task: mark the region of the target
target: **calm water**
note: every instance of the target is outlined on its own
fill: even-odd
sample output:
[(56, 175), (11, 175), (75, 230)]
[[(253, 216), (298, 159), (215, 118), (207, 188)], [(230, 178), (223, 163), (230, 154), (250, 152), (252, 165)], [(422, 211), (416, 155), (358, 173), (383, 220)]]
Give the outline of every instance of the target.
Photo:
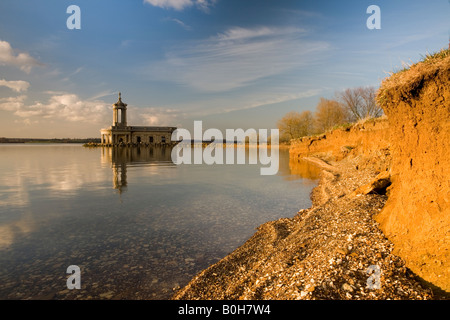
[[(0, 145), (0, 299), (169, 299), (175, 287), (185, 285), (195, 274), (222, 258), (246, 241), (260, 224), (283, 217), (292, 217), (299, 209), (310, 207), (309, 193), (316, 183), (318, 171), (308, 165), (289, 163), (288, 150), (280, 150), (280, 171), (275, 176), (260, 176), (260, 165), (174, 165), (170, 160), (170, 149), (157, 148), (113, 150), (109, 148), (86, 149), (79, 145)], [(78, 265), (81, 270), (81, 290), (67, 290), (67, 267), (71, 265)]]

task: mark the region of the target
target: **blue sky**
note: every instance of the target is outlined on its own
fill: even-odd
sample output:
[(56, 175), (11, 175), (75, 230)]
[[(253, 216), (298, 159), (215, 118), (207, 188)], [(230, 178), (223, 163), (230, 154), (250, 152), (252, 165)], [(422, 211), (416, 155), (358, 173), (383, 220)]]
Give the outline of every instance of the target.
[[(381, 1), (221, 0), (74, 0), (68, 1), (36, 0), (1, 0), (0, 5), (0, 137), (99, 137), (99, 129), (109, 126), (113, 120), (111, 106), (117, 99), (117, 93), (121, 90), (123, 101), (129, 104), (128, 121), (130, 125), (169, 125), (191, 129), (194, 120), (203, 120), (203, 128), (276, 128), (276, 121), (289, 111), (314, 110), (320, 97), (333, 98), (336, 92), (356, 86), (378, 86), (388, 72), (420, 59), (422, 55), (448, 46), (450, 27), (450, 0), (416, 1)], [(366, 22), (370, 15), (365, 12), (370, 5), (378, 5), (381, 10), (381, 30), (368, 30)], [(81, 30), (69, 30), (65, 23), (70, 16), (66, 11), (71, 4), (81, 8)]]

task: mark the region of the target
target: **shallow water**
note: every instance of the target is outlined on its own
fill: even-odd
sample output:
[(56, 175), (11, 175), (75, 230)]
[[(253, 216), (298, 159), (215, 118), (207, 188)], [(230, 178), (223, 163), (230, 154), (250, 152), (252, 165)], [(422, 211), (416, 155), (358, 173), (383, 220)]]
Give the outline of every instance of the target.
[[(184, 285), (197, 273), (225, 256), (247, 240), (260, 224), (283, 217), (292, 217), (299, 209), (310, 207), (310, 190), (316, 185), (317, 171), (306, 164), (290, 163), (288, 150), (280, 150), (280, 169), (276, 176), (260, 176), (260, 165), (173, 165), (168, 148), (117, 149), (105, 148), (84, 148), (80, 145), (44, 145), (22, 144), (18, 145), (0, 145), (0, 299), (169, 299), (173, 293), (173, 288)], [(69, 265), (78, 265), (81, 271), (81, 290), (68, 290), (66, 283), (69, 276), (66, 272)]]

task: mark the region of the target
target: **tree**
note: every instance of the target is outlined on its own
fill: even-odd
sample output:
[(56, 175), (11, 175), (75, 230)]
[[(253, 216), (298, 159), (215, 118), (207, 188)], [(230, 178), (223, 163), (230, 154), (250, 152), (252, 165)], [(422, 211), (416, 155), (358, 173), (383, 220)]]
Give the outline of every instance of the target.
[(311, 134), (313, 129), (313, 117), (311, 111), (305, 111), (301, 113), (293, 111), (286, 114), (282, 119), (277, 122), (277, 126), (280, 132), (280, 141), (287, 141), (305, 136)]
[(365, 111), (365, 117), (370, 117), (374, 118), (379, 117), (383, 114), (383, 110), (381, 106), (377, 105), (376, 98), (376, 89), (373, 87), (367, 87), (361, 89), (361, 96), (363, 103), (363, 108)]
[(338, 94), (339, 99), (342, 104), (348, 111), (351, 115), (351, 121), (357, 121), (369, 117), (378, 117), (382, 115), (383, 111), (381, 107), (376, 103), (376, 89), (373, 87), (360, 87), (348, 89)]
[(316, 108), (315, 117), (316, 132), (324, 132), (332, 128), (336, 125), (345, 123), (348, 119), (348, 115), (346, 111), (338, 101), (334, 100), (329, 100), (324, 98), (320, 98), (320, 100)]

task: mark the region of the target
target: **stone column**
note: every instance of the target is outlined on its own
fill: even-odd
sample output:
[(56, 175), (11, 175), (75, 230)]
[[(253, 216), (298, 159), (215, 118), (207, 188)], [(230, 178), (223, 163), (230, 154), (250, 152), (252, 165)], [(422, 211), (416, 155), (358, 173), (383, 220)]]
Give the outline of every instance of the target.
[(121, 109), (121, 125), (123, 126), (127, 126), (126, 107), (125, 107)]
[(113, 112), (113, 126), (116, 126), (118, 122), (118, 109), (114, 107)]

